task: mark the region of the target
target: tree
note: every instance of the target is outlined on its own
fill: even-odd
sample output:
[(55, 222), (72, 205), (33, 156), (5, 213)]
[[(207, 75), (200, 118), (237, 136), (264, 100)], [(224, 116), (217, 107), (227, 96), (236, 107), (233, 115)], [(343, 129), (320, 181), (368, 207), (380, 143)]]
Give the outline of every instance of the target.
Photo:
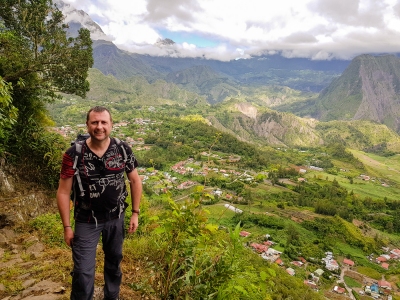
[(12, 127), (7, 129), (6, 136), (9, 136), (9, 140), (1, 140), (0, 148), (4, 148), (14, 162), (25, 166), (24, 170), (32, 168), (36, 170), (41, 168), (37, 164), (45, 165), (57, 158), (50, 157), (48, 153), (60, 153), (46, 147), (58, 146), (63, 147), (59, 142), (43, 145), (42, 141), (54, 141), (54, 138), (42, 138), (48, 133), (43, 130), (43, 127), (52, 123), (47, 113), (45, 105), (60, 97), (60, 93), (75, 94), (84, 98), (89, 88), (89, 84), (87, 80), (88, 70), (93, 65), (92, 48), (92, 42), (90, 38), (90, 32), (86, 29), (81, 29), (76, 37), (68, 37), (67, 32), (68, 25), (63, 23), (64, 17), (52, 0), (9, 0), (0, 2), (0, 74), (11, 95), (10, 105), (19, 111), (16, 120)]
[(301, 241), (299, 232), (298, 231), (293, 224), (289, 224), (286, 231), (287, 235), (287, 239), (286, 244), (288, 246), (290, 245), (299, 246), (301, 245)]
[[(0, 76), (0, 140), (7, 141), (8, 139), (8, 133), (7, 129), (9, 130), (16, 121), (17, 115), (17, 110), (12, 104), (12, 100), (10, 90), (12, 88), (10, 84), (6, 84)], [(0, 156), (4, 150), (4, 145), (7, 143), (2, 143), (4, 144), (0, 144)]]
[(1, 43), (0, 74), (6, 82), (17, 83), (20, 78), (26, 81), (24, 89), (38, 88), (42, 91), (41, 96), (43, 100), (52, 100), (57, 97), (57, 92), (74, 94), (84, 97), (89, 89), (89, 84), (87, 80), (88, 70), (93, 64), (92, 49), (92, 42), (90, 38), (90, 32), (86, 29), (79, 30), (77, 38), (67, 37), (67, 25), (63, 23), (64, 17), (59, 9), (49, 0), (11, 0), (0, 3), (0, 18), (3, 23), (0, 38)]

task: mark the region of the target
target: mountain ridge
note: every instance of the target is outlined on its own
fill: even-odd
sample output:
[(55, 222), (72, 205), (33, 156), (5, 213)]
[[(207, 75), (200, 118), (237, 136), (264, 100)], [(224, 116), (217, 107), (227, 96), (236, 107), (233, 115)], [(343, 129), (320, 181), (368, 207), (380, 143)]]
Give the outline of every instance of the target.
[(338, 120), (370, 120), (375, 122), (384, 124), (398, 132), (400, 131), (400, 118), (398, 117), (400, 112), (400, 70), (400, 59), (393, 55), (372, 56), (366, 54), (354, 58), (351, 63), (341, 76), (336, 79), (325, 89), (320, 94), (316, 101), (317, 109), (313, 116), (323, 121)]

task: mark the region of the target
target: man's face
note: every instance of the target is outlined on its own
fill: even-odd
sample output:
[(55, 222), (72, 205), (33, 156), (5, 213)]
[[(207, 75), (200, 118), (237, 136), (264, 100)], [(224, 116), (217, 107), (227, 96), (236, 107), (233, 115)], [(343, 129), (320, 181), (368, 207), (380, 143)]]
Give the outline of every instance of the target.
[(93, 140), (97, 141), (101, 141), (106, 140), (109, 136), (111, 132), (112, 128), (112, 122), (109, 113), (106, 111), (100, 112), (96, 112), (92, 111), (89, 115), (89, 118), (86, 125), (87, 125), (87, 130)]

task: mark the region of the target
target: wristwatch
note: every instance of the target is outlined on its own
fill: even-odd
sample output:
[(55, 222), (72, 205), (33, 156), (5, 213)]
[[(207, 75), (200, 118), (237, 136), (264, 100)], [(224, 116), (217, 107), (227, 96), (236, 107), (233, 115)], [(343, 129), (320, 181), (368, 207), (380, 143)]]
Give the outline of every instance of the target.
[(132, 208), (132, 213), (135, 213), (139, 215), (140, 213), (140, 209), (137, 210), (133, 209)]

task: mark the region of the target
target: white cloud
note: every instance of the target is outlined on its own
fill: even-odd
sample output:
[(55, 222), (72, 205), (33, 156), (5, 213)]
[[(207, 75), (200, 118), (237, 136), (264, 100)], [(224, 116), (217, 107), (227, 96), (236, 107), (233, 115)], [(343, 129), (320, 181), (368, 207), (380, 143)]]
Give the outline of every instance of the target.
[[(281, 0), (277, 3), (262, 0), (135, 0), (63, 0), (85, 11), (99, 24), (105, 33), (111, 37), (116, 45), (130, 51), (155, 55), (166, 55), (200, 57), (227, 60), (263, 53), (281, 52), (290, 57), (309, 57), (313, 59), (351, 58), (356, 55), (364, 53), (381, 52), (389, 53), (400, 52), (400, 0)], [(183, 33), (219, 42), (212, 48), (205, 48), (190, 41), (163, 47), (153, 45), (161, 38), (174, 38), (170, 36), (161, 36), (162, 32)]]

